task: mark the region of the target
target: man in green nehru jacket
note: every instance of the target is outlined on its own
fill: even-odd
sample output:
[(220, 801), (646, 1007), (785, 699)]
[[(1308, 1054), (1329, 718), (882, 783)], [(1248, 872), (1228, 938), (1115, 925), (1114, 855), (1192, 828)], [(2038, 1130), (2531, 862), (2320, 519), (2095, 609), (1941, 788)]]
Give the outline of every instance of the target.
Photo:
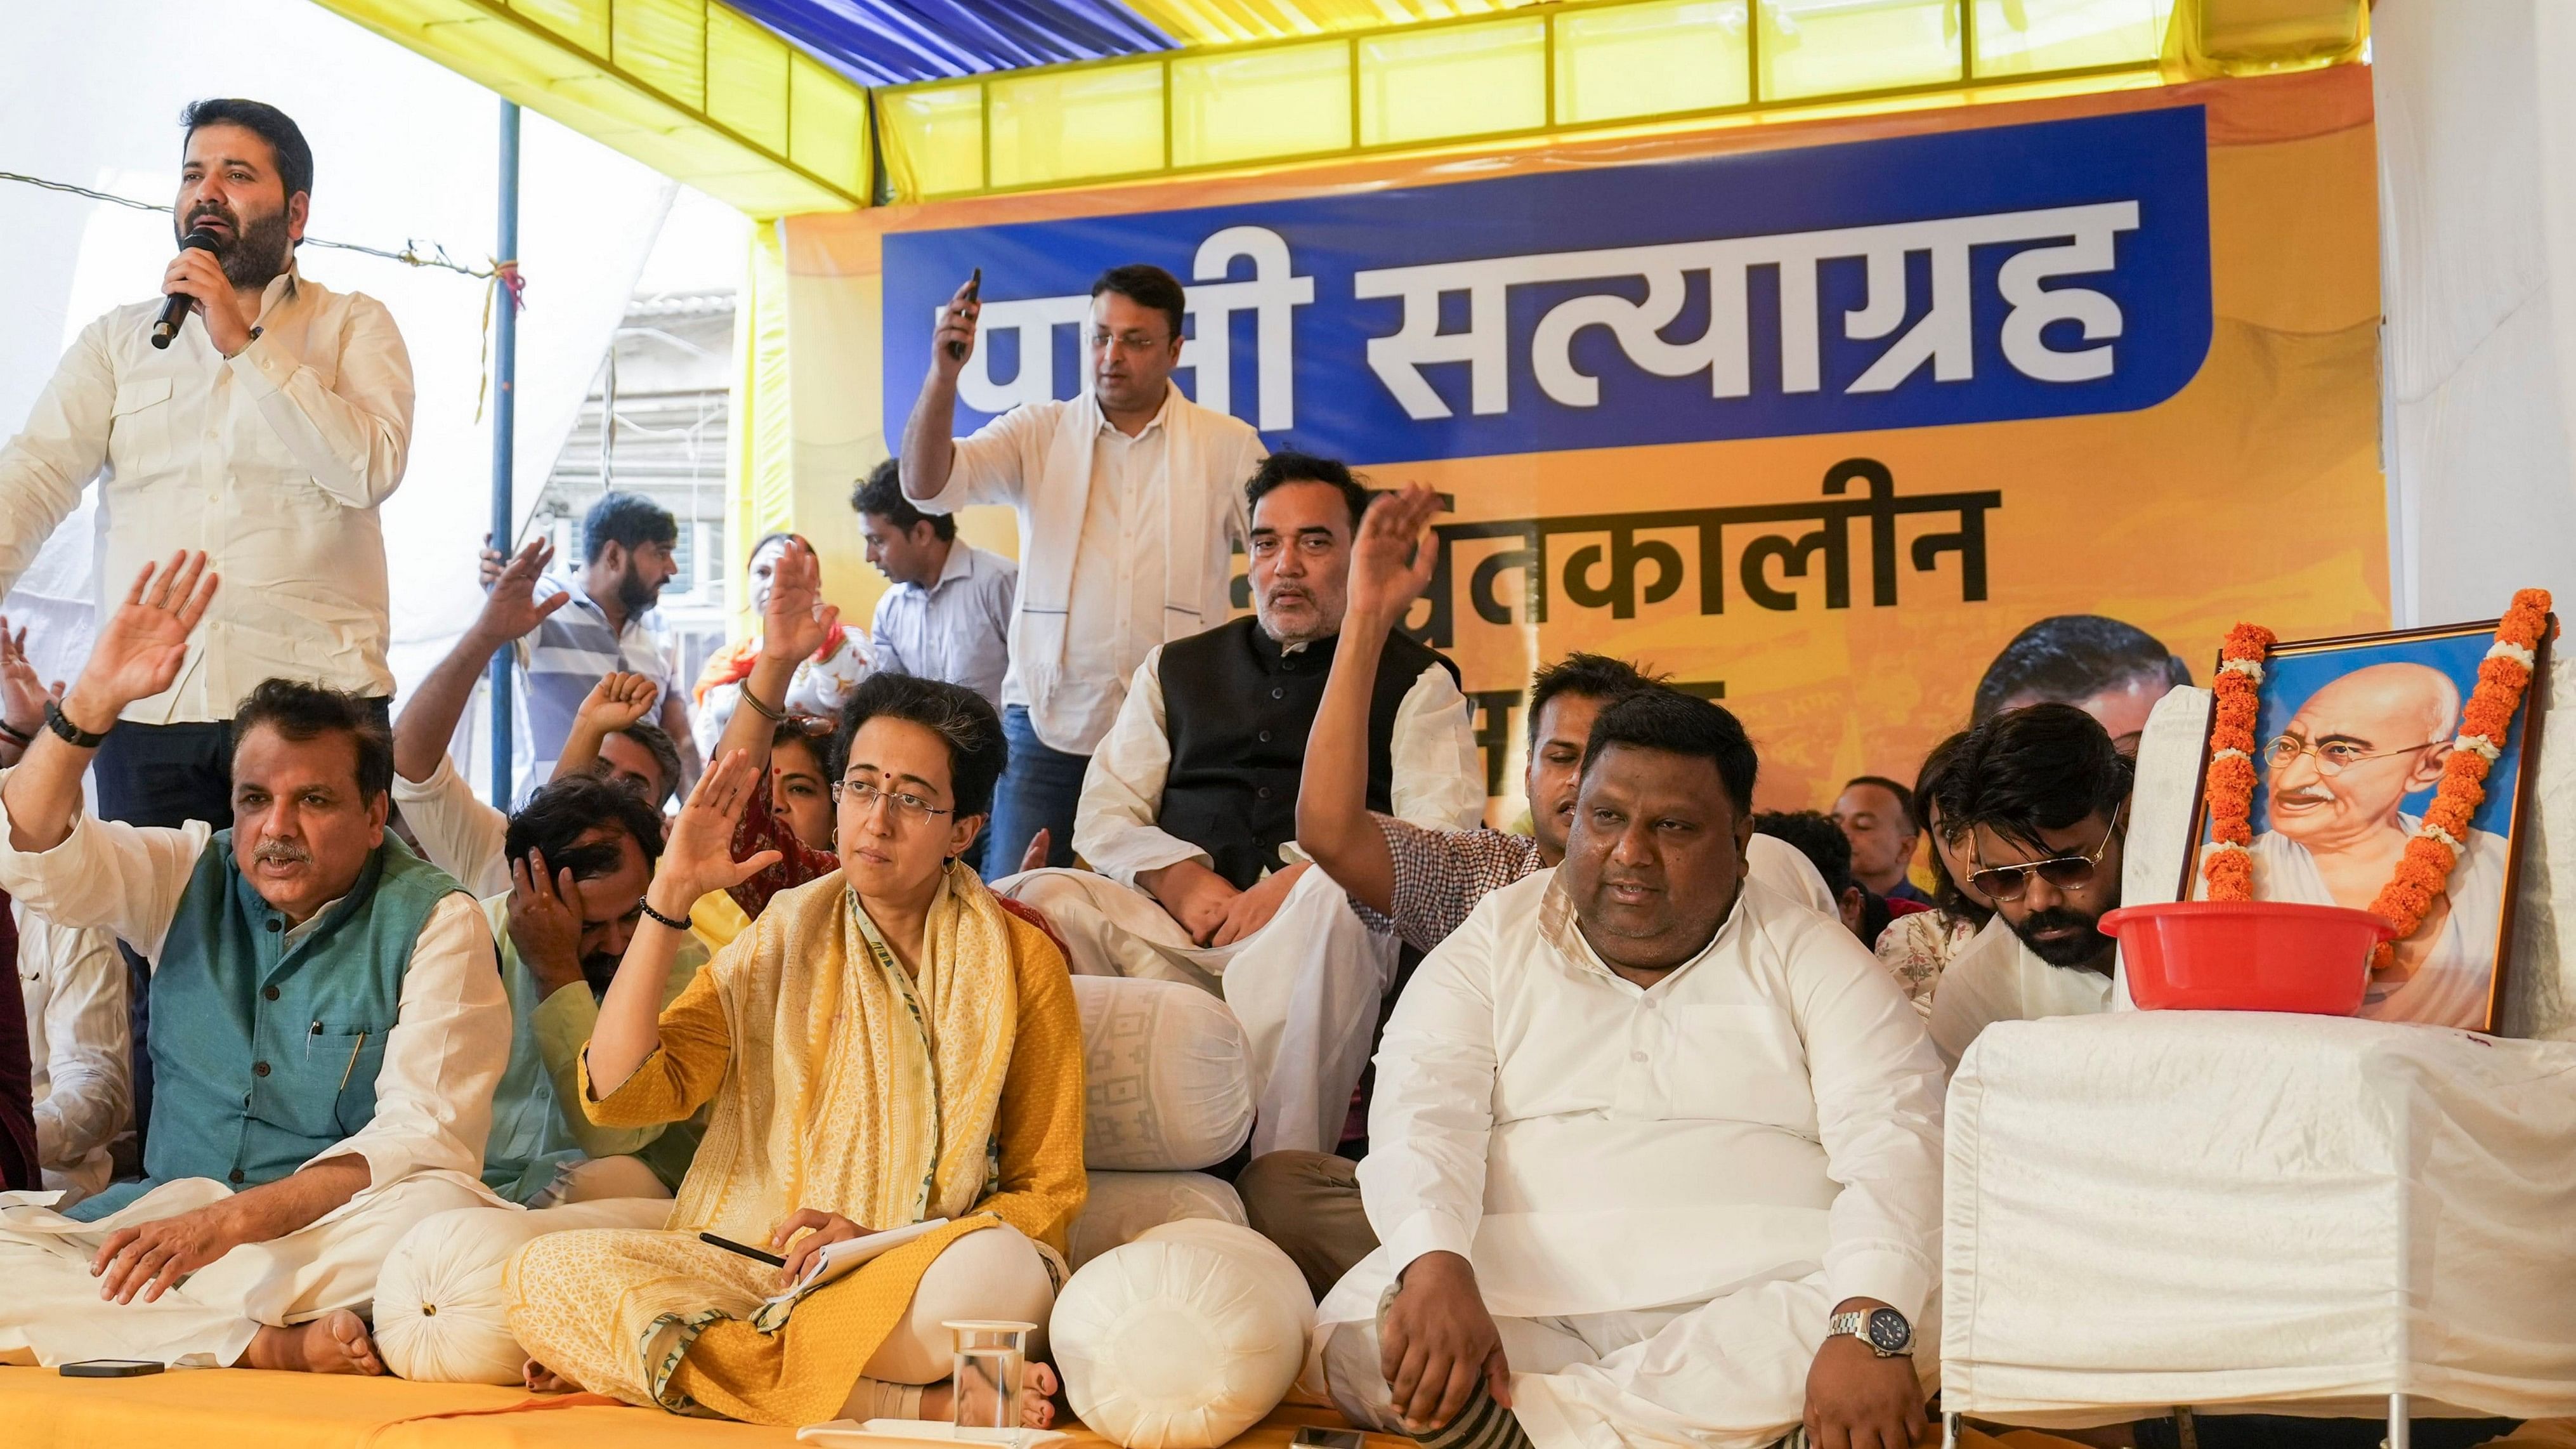
[(164, 1364), (383, 1373), (365, 1324), (382, 1259), (412, 1223), (441, 1210), (498, 1201), (476, 1179), (512, 1029), (490, 929), (469, 895), (387, 833), (391, 740), (357, 696), (277, 678), (255, 688), (232, 720), (232, 827), (142, 828), (87, 816), (80, 782), (94, 750), (128, 704), (172, 687), (217, 582), (199, 554), (183, 554), (140, 577), (21, 764), (0, 780), (0, 886), (61, 926), (109, 928), (153, 965), (155, 1092), (143, 1181), (119, 1184), (59, 1216), (42, 1193), (0, 1197), (0, 1361), (158, 1360)]

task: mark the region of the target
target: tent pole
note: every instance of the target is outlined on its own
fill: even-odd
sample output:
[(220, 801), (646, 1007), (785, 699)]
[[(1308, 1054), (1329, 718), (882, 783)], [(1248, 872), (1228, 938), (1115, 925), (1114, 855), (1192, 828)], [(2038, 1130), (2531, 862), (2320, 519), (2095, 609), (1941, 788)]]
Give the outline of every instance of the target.
[[(513, 491), (516, 307), (510, 288), (504, 282), (495, 306), (491, 538), (504, 555), (513, 551), (515, 527)], [(489, 664), (491, 710), (491, 804), (507, 811), (514, 797), (512, 728), (514, 648), (497, 652)], [(517, 258), (521, 109), (506, 97), (501, 102), (498, 149), (498, 259), (514, 266)]]

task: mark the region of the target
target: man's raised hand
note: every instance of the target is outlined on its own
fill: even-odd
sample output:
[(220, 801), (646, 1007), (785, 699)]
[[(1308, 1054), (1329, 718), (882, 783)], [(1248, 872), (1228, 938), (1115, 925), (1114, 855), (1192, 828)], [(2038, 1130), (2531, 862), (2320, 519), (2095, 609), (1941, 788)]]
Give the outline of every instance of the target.
[(1443, 505), (1439, 495), (1417, 483), (1378, 498), (1364, 514), (1354, 542), (1348, 575), (1346, 611), (1385, 621), (1392, 626), (1429, 583), (1437, 565), (1438, 543), (1424, 531)]
[(476, 636), (496, 647), (531, 633), (541, 622), (570, 601), (569, 592), (559, 592), (541, 601), (534, 598), (535, 585), (552, 559), (552, 541), (541, 536), (531, 540), (496, 569), (492, 566), (499, 556), (487, 548), (484, 556), (488, 597), (473, 626)]
[(188, 639), (204, 615), (219, 584), (219, 575), (207, 569), (204, 552), (180, 552), (164, 565), (147, 565), (96, 639), (88, 661), (65, 702), (65, 713), (84, 730), (104, 731), (130, 703), (161, 693), (176, 681), (186, 658)]
[(809, 543), (793, 534), (785, 542), (774, 567), (763, 621), (762, 654), (791, 664), (799, 663), (819, 652), (840, 617), (837, 606), (823, 602), (819, 563)]
[(589, 729), (601, 737), (618, 733), (632, 726), (651, 713), (657, 702), (659, 687), (652, 679), (639, 673), (613, 671), (602, 676), (582, 702), (576, 713), (576, 727)]
[(12, 634), (7, 617), (0, 615), (0, 721), (21, 734), (31, 735), (42, 726), (47, 699), (60, 700), (65, 686), (58, 681), (48, 688), (25, 652), (27, 630), (23, 625)]

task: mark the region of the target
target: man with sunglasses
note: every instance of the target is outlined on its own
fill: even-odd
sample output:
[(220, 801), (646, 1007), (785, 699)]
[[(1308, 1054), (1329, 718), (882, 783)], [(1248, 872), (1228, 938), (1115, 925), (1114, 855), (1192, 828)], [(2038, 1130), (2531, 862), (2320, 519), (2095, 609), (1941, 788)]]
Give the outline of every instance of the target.
[(2098, 926), (2102, 916), (2120, 904), (2125, 818), (2134, 767), (2100, 722), (2071, 704), (2042, 703), (2003, 713), (1980, 723), (1961, 740), (1950, 795), (1937, 803), (1942, 818), (1968, 830), (1969, 883), (1995, 904), (1996, 916), (1947, 969), (1931, 1004), (1930, 1031), (1946, 1065), (1954, 1069), (1972, 1041), (1991, 1022), (2104, 1012), (2110, 1008), (2117, 946)]
[[(2258, 898), (2369, 909), (2422, 820), (2400, 810), (2405, 797), (2436, 785), (2452, 749), (2461, 707), (2459, 687), (2438, 669), (2415, 663), (2382, 663), (2355, 670), (2315, 690), (2266, 748), (2262, 760), (2267, 828), (2254, 837), (2252, 852)], [(2505, 839), (2491, 832), (2471, 829), (2447, 888), (2414, 934), (2396, 945), (2395, 965), (2372, 979), (2363, 1014), (2379, 1019), (2483, 1027), (2497, 947), (2507, 854)]]

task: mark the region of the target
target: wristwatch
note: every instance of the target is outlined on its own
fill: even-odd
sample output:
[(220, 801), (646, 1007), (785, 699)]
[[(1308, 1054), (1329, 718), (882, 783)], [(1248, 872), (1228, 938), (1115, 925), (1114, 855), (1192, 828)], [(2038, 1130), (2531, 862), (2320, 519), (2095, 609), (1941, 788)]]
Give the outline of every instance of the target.
[(1857, 1337), (1879, 1357), (1910, 1356), (1913, 1344), (1910, 1326), (1904, 1316), (1895, 1309), (1882, 1307), (1865, 1313), (1856, 1311), (1835, 1315), (1829, 1321), (1827, 1337), (1848, 1335)]
[(82, 749), (97, 749), (106, 739), (106, 733), (90, 733), (82, 730), (65, 716), (56, 700), (47, 699), (44, 721), (49, 730), (67, 743)]

